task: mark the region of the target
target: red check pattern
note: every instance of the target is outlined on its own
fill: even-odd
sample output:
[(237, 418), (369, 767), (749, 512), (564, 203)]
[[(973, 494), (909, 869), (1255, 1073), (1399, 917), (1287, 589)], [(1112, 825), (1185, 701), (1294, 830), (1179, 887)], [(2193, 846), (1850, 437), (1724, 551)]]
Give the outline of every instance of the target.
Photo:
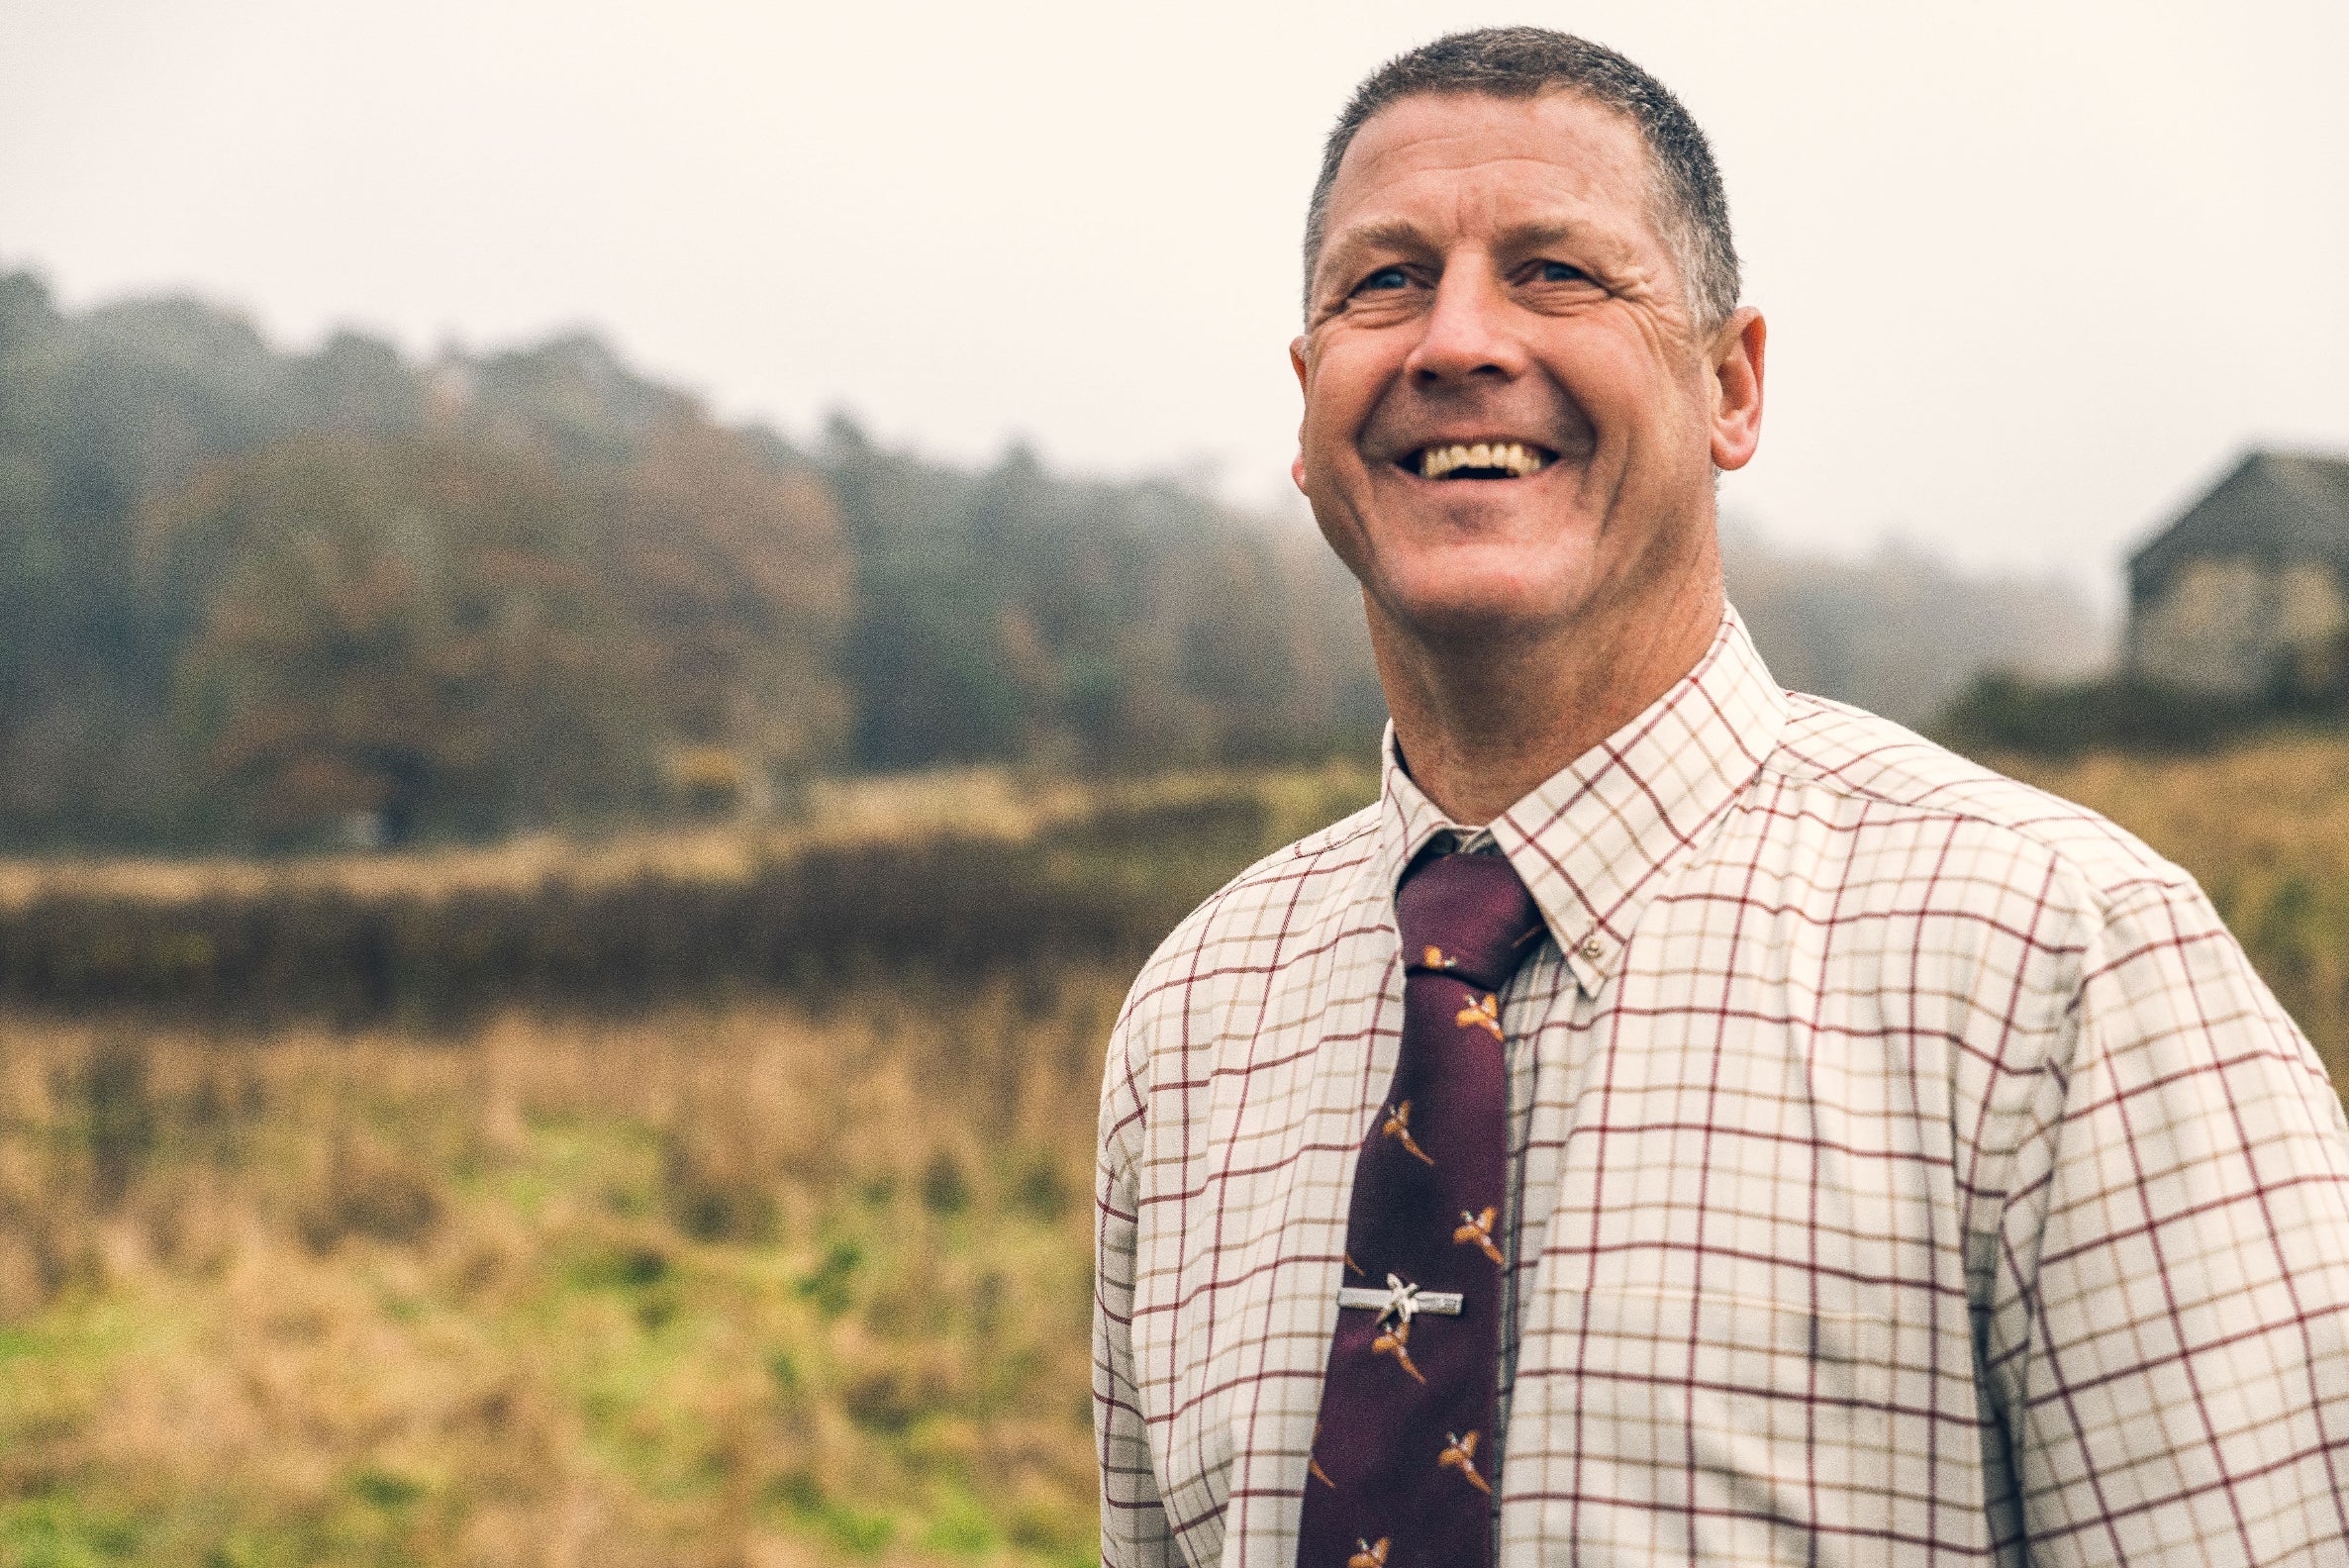
[[(1477, 1455), (1497, 1494), (1500, 1563), (2344, 1563), (2349, 1541), (2349, 1130), (2319, 1067), (2190, 878), (2097, 816), (1979, 769), (1879, 719), (1775, 687), (1732, 613), (1704, 663), (1650, 711), (1514, 808), (1490, 832), (1533, 896), (1551, 935), (1499, 996), (1511, 1064), (1500, 1444)], [(1107, 1563), (1287, 1566), (1298, 1558), (1298, 1523), (1340, 1276), (1353, 1160), (1394, 1072), (1404, 985), (1393, 901), (1403, 867), (1448, 825), (1394, 762), (1380, 803), (1244, 872), (1176, 931), (1137, 980), (1113, 1036), (1102, 1113), (1095, 1363)]]

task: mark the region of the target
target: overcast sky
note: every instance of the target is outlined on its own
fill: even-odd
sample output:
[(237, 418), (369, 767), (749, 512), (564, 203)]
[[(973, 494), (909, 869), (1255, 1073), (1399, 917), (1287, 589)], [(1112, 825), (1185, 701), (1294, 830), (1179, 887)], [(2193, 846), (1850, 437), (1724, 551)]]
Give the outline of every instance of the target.
[(1500, 9), (1430, 0), (1160, 4), (538, 0), (0, 0), (0, 263), (37, 267), (71, 307), (133, 292), (185, 288), (240, 308), (287, 344), (350, 324), (424, 351), (447, 341), (482, 348), (591, 323), (640, 365), (701, 392), (720, 411), (808, 434), (828, 407), (846, 406), (885, 436), (968, 459), (1025, 437), (1054, 462), (1105, 473), (1188, 469), (1250, 501), (1284, 487), (1297, 408), (1284, 350), (1297, 319), (1297, 235), (1321, 134), (1355, 78), (1396, 50), (1455, 27), (1523, 20), (1571, 28), (1624, 50), (1675, 88), (1715, 142), (1755, 302), (1771, 319), (1769, 410), (1760, 457), (1724, 490), (1726, 503), (1782, 539), (1845, 552), (1901, 536), (1973, 566), (2064, 571), (2106, 596), (2126, 547), (2250, 441), (2349, 449), (2349, 5), (2336, 0), (1913, 5), (1608, 0)]

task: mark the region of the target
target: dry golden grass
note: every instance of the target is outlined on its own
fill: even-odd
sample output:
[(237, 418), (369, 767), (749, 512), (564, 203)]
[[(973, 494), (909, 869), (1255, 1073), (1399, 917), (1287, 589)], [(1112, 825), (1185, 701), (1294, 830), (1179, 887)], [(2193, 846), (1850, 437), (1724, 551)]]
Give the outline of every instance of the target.
[(675, 1013), (630, 1025), (561, 1027), (511, 1017), (466, 1039), (293, 1033), (240, 1040), (63, 1025), (0, 1029), (0, 1563), (731, 1564), (842, 1559), (1078, 1561), (1092, 1550), (1093, 1483), (1088, 1408), (1089, 1155), (1099, 1055), (1123, 977), (1074, 973), (1026, 994), (1006, 984), (955, 1001), (877, 994), (840, 997), (826, 1015), (770, 1009)]
[[(943, 769), (908, 775), (813, 783), (787, 816), (703, 827), (622, 830), (586, 838), (543, 832), (485, 846), (448, 845), (392, 854), (352, 851), (292, 857), (61, 855), (0, 858), (0, 907), (21, 906), (57, 891), (161, 904), (326, 888), (368, 897), (533, 889), (556, 878), (586, 888), (651, 875), (722, 882), (745, 879), (764, 864), (814, 848), (891, 843), (948, 834), (1021, 840), (1109, 812), (1143, 811), (1245, 797), (1259, 799), (1277, 814), (1375, 792), (1375, 779), (1363, 768), (1336, 764), (1323, 768), (1253, 772), (1208, 770), (1103, 783), (1034, 776), (996, 766)], [(1320, 825), (1317, 818), (1296, 824), (1298, 833)]]

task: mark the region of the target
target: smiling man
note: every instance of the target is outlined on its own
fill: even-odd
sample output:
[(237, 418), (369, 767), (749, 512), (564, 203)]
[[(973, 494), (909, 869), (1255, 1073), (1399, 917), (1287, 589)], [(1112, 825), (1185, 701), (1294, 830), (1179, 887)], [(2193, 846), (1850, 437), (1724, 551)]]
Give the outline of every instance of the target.
[(1388, 64), (1361, 86), (1331, 136), (1308, 220), (1306, 331), (1291, 349), (1306, 401), (1296, 475), (1330, 544), (1357, 576), (1392, 719), (1381, 801), (1242, 873), (1173, 933), (1137, 981), (1112, 1039), (1101, 1122), (1096, 1382), (1108, 1563), (1383, 1568), (1511, 1563), (2318, 1563), (2349, 1558), (2349, 1135), (2320, 1068), (2190, 878), (2100, 818), (1981, 770), (1879, 719), (1775, 686), (1721, 592), (1713, 490), (1759, 442), (1766, 329), (1739, 297), (1724, 195), (1703, 136), (1665, 88), (1611, 50), (1535, 29), (1446, 38)]

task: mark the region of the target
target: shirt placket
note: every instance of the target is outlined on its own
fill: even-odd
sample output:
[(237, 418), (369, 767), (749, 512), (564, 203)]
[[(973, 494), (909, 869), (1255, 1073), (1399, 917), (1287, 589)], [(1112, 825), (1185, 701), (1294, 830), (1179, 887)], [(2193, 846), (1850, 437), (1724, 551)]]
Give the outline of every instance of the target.
[[(1538, 1259), (1546, 1234), (1550, 1200), (1527, 1191), (1527, 1158), (1536, 1107), (1540, 1102), (1543, 1061), (1539, 1042), (1549, 1030), (1537, 1023), (1533, 1028), (1509, 1033), (1507, 1181), (1505, 1185), (1502, 1245), (1507, 1262), (1501, 1318), (1501, 1355), (1498, 1408), (1491, 1466), (1497, 1526), (1504, 1487), (1500, 1477), (1506, 1460), (1508, 1422), (1519, 1350), (1520, 1295), (1523, 1278), (1531, 1269), (1524, 1259)], [(1541, 950), (1515, 976), (1503, 1002), (1502, 1016), (1534, 1019), (1547, 1018), (1575, 982), (1553, 943), (1545, 941)]]

